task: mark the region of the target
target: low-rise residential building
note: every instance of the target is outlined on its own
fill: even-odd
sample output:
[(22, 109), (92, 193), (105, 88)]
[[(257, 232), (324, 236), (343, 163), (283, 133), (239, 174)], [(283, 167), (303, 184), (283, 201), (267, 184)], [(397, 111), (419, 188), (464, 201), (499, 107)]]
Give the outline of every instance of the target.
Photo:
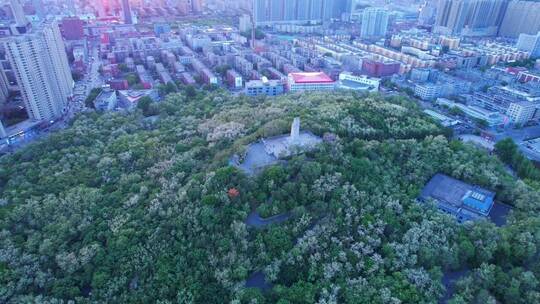
[(212, 84), (217, 85), (218, 83), (218, 78), (213, 74), (215, 73), (211, 72), (208, 68), (204, 68), (200, 71), (200, 75), (202, 79), (205, 84)]
[(243, 80), (241, 75), (234, 70), (232, 69), (231, 69), (227, 71), (226, 76), (227, 81), (230, 87), (235, 88), (235, 89), (242, 88), (243, 84)]
[(186, 72), (184, 72), (179, 75), (180, 79), (181, 80), (183, 84), (188, 85), (195, 85), (196, 83), (195, 79), (193, 77), (190, 73)]
[(141, 83), (145, 89), (149, 89), (152, 88), (153, 84), (153, 80), (152, 78), (147, 72), (143, 65), (137, 65), (136, 67), (136, 71)]
[(125, 79), (111, 79), (113, 80), (109, 80), (108, 83), (111, 89), (118, 90), (126, 90), (129, 88), (129, 84), (127, 80)]

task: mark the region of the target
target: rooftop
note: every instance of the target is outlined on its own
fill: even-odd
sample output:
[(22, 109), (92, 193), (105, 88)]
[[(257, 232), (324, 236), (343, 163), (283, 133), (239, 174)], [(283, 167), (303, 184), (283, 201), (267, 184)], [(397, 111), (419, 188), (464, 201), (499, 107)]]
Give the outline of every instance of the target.
[(334, 81), (327, 75), (323, 72), (297, 72), (295, 73), (290, 73), (289, 76), (293, 79), (295, 83), (333, 83)]
[(435, 174), (421, 192), (420, 199), (424, 201), (431, 199), (435, 200), (438, 204), (439, 209), (447, 213), (454, 215), (460, 222), (464, 221), (473, 220), (488, 216), (494, 202), (495, 193), (477, 186), (471, 185), (448, 176), (441, 174)]
[(339, 83), (340, 88), (352, 90), (365, 90), (367, 89), (372, 90), (376, 88), (372, 85), (369, 85), (361, 83), (355, 81), (347, 80), (340, 80)]

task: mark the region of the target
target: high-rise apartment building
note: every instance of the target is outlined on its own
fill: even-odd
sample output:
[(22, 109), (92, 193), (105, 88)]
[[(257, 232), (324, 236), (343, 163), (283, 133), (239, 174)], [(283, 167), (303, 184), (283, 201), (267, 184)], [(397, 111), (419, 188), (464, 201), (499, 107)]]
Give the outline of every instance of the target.
[(252, 31), (251, 30), (253, 26), (252, 24), (250, 15), (246, 14), (244, 14), (239, 17), (239, 30), (242, 32)]
[(365, 9), (362, 14), (362, 20), (360, 33), (360, 37), (365, 38), (377, 38), (384, 37), (386, 33), (388, 26), (388, 20), (389, 16), (388, 11), (381, 8), (370, 7)]
[(43, 0), (32, 0), (32, 6), (34, 7), (36, 15), (40, 20), (44, 20), (45, 18), (45, 8), (43, 2)]
[(509, 2), (508, 6), (499, 31), (499, 36), (513, 38), (517, 38), (521, 33), (530, 34), (535, 34), (540, 31), (540, 2), (532, 1), (527, 1), (515, 0)]
[(424, 25), (432, 25), (435, 21), (435, 20), (437, 9), (436, 3), (433, 2), (435, 1), (429, 1), (431, 2), (426, 2), (420, 6), (418, 21), (419, 19), (419, 24)]
[(198, 14), (202, 13), (203, 9), (203, 4), (204, 6), (203, 0), (178, 0), (177, 5), (178, 8), (181, 13), (186, 14), (192, 13), (197, 14)]
[(130, 6), (129, 0), (121, 0), (123, 16), (124, 23), (127, 24), (132, 24), (133, 22), (132, 18), (132, 14)]
[(465, 36), (492, 36), (497, 35), (499, 27), (502, 22), (507, 6), (507, 0), (439, 0), (434, 31), (438, 33), (447, 34), (459, 34)]
[(42, 24), (29, 33), (2, 38), (0, 42), (4, 50), (6, 58), (15, 77), (29, 116), (30, 118), (40, 120), (51, 120), (61, 116), (66, 106), (68, 98), (72, 95), (73, 81), (59, 27), (55, 21)]
[(533, 35), (525, 34), (523, 33), (519, 35), (519, 38), (517, 43), (516, 46), (519, 50), (525, 51), (530, 53), (530, 57), (535, 58), (540, 58), (540, 30), (537, 34)]
[(10, 86), (8, 78), (4, 70), (0, 68), (0, 106), (2, 106), (7, 100), (9, 96), (9, 90)]
[(19, 0), (10, 0), (9, 4), (13, 15), (14, 21), (11, 31), (15, 33), (21, 34), (27, 32), (29, 28), (29, 22), (24, 13), (23, 8)]
[(203, 0), (191, 0), (192, 7), (191, 8), (193, 13), (198, 14), (202, 13), (203, 9)]
[(352, 8), (352, 0), (253, 0), (253, 14), (256, 24), (261, 25), (270, 25), (276, 23), (294, 23), (317, 22), (333, 19), (341, 19), (343, 14), (350, 13)]

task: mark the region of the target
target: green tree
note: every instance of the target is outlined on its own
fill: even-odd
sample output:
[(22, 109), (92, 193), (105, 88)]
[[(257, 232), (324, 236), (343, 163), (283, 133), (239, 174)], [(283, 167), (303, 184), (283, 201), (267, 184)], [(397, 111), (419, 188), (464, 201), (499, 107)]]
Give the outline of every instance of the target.
[(154, 102), (149, 96), (144, 96), (139, 99), (137, 103), (137, 108), (142, 110), (144, 116), (149, 117), (147, 116), (152, 116), (157, 114), (155, 108), (152, 107), (152, 106)]
[(93, 88), (85, 100), (85, 106), (89, 108), (95, 108), (94, 101), (97, 97), (102, 91), (102, 88)]

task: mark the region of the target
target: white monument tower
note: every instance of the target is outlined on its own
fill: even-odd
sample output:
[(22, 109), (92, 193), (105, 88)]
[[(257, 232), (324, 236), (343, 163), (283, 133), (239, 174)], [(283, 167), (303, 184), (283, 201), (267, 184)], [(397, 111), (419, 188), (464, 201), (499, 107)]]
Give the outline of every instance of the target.
[(1, 121), (0, 122), (0, 138), (2, 138), (7, 137), (7, 133)]
[(289, 141), (293, 143), (295, 143), (299, 141), (300, 123), (300, 119), (299, 117), (295, 117), (291, 126), (291, 129)]

